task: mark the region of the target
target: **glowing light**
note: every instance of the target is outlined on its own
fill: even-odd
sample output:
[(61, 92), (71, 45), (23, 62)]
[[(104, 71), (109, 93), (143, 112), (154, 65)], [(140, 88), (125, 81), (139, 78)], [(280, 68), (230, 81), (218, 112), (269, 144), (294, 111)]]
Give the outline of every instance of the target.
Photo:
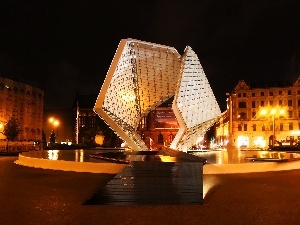
[(58, 160), (59, 154), (58, 155), (59, 151), (60, 150), (48, 150), (48, 159), (51, 160)]
[(267, 114), (267, 110), (266, 109), (262, 109), (260, 113), (262, 115), (266, 115)]

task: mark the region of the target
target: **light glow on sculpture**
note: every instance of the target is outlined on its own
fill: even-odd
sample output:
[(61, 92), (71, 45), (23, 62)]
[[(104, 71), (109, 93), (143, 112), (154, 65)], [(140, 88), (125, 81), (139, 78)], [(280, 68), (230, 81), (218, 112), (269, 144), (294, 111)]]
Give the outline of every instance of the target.
[(147, 150), (148, 148), (140, 136), (137, 132), (137, 128), (141, 118), (145, 116), (152, 110), (171, 97), (175, 95), (174, 101), (172, 107), (179, 124), (180, 128), (170, 147), (185, 151), (195, 143), (199, 137), (204, 135), (207, 130), (215, 121), (220, 114), (220, 110), (200, 63), (196, 55), (189, 46), (187, 47), (182, 58), (175, 48), (132, 39), (121, 40), (97, 99), (94, 110), (127, 144), (133, 150)]
[(194, 51), (187, 45), (182, 60), (181, 74), (179, 80), (179, 82), (172, 107), (180, 126), (180, 129), (171, 144), (171, 148), (180, 150), (185, 152), (192, 147), (192, 145), (196, 143), (199, 137), (203, 136), (210, 127), (215, 123), (216, 119), (221, 113), (220, 109), (198, 58)]

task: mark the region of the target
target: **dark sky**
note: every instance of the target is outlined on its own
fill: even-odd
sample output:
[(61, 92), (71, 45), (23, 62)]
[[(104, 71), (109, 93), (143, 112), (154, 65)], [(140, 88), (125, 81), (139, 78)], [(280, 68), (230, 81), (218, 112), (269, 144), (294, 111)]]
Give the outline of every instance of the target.
[(117, 0), (113, 1), (87, 0), (0, 0), (0, 76), (19, 79), (19, 81), (39, 87), (45, 91), (45, 111), (71, 107), (76, 91), (89, 94), (99, 92), (120, 40), (124, 38), (132, 38), (175, 47), (181, 55), (186, 45), (191, 46), (198, 56), (222, 110), (225, 110), (225, 93), (231, 91), (239, 79), (243, 79), (250, 82), (273, 80), (295, 80), (300, 73), (300, 0), (222, 0), (197, 0), (193, 1), (171, 0), (167, 1), (161, 0), (145, 1), (139, 0)]

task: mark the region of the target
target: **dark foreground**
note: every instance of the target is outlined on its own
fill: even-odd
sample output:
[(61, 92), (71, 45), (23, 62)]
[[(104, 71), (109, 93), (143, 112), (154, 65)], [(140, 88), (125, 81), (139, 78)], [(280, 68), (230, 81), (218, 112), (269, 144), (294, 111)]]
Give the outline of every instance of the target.
[(226, 224), (300, 224), (300, 170), (278, 172), (220, 175), (204, 175), (204, 193), (207, 192), (202, 205), (142, 205), (136, 206), (94, 205), (84, 205), (85, 201), (115, 176), (111, 175), (68, 172), (38, 169), (20, 166), (13, 163), (18, 157), (0, 157), (0, 225), (19, 224), (46, 224), (126, 224), (149, 224)]

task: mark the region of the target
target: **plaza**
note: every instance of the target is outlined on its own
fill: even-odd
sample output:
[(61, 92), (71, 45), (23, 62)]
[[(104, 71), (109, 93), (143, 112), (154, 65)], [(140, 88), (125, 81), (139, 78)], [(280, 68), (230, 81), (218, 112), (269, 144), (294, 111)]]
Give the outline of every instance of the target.
[(26, 167), (15, 164), (16, 157), (0, 157), (0, 172), (1, 176), (0, 189), (0, 197), (1, 205), (0, 218), (1, 224), (125, 224), (227, 224), (299, 224), (300, 219), (298, 212), (300, 201), (299, 177), (300, 173), (299, 169), (284, 171), (257, 173), (233, 174), (204, 174), (204, 183), (211, 184), (211, 189), (205, 194), (203, 205), (138, 205), (131, 206), (97, 205), (84, 205), (85, 201), (115, 176), (111, 174), (104, 174), (72, 172)]

